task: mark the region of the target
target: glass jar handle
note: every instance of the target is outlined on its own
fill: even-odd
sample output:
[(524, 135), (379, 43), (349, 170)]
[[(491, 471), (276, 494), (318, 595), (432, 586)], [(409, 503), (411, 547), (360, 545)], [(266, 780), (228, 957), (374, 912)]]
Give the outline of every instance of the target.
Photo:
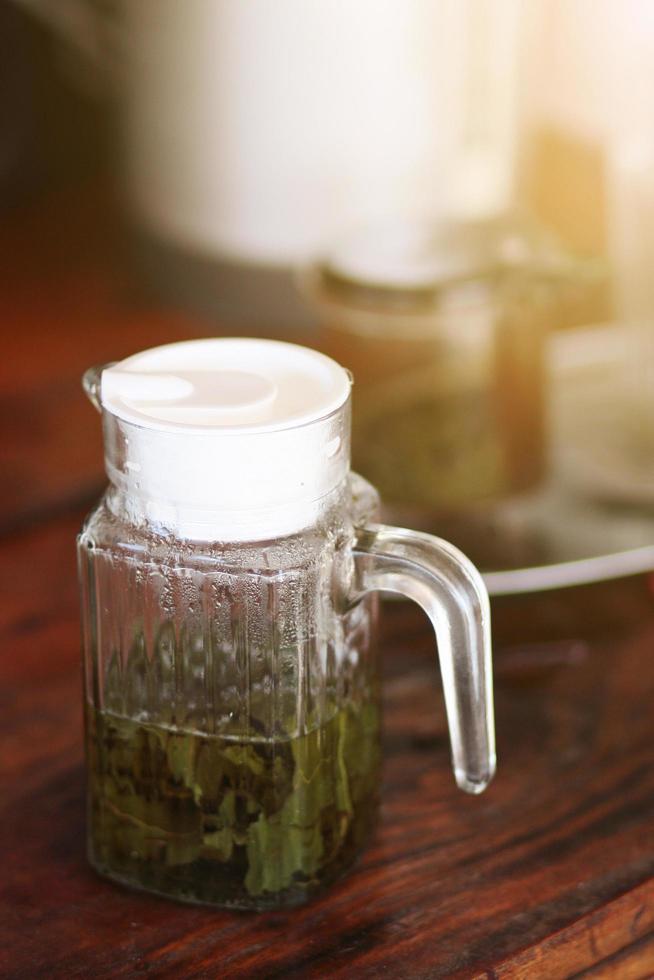
[(380, 525), (371, 525), (356, 529), (354, 552), (357, 583), (362, 591), (381, 590), (399, 593), (417, 602), (429, 616), (436, 634), (451, 744), (454, 774), (458, 786), (464, 791), (475, 794), (483, 791), (494, 776), (496, 762), (494, 728), (489, 598), (481, 575), (470, 561), (452, 545), (431, 535)]

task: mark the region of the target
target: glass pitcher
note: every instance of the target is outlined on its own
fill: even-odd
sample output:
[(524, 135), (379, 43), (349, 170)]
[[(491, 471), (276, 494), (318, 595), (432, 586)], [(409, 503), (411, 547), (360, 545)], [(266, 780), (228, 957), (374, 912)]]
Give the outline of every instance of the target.
[(456, 549), (435, 537), (375, 524), (379, 496), (369, 484), (350, 472), (350, 375), (329, 357), (295, 345), (265, 340), (209, 339), (166, 345), (86, 373), (85, 390), (102, 414), (109, 488), (77, 539), (82, 598), (89, 812), (88, 849), (94, 868), (118, 881), (180, 899), (243, 908), (281, 907), (302, 902), (339, 876), (355, 859), (374, 825), (379, 785), (379, 678), (375, 647), (375, 592), (402, 592), (427, 611), (437, 635), (456, 782), (465, 792), (480, 793), (492, 778), (495, 765), (488, 596), (477, 570)]
[(451, 222), (391, 221), (374, 224), (349, 237), (301, 276), (301, 285), (322, 325), (323, 351), (351, 368), (357, 380), (354, 396), (353, 453), (355, 466), (381, 490), (385, 513), (393, 520), (407, 521), (426, 530), (447, 525), (469, 539), (467, 524), (499, 501), (537, 489), (547, 471), (547, 411), (546, 345), (549, 329), (597, 278), (590, 266), (570, 257), (546, 232), (527, 220), (508, 215), (497, 219)]

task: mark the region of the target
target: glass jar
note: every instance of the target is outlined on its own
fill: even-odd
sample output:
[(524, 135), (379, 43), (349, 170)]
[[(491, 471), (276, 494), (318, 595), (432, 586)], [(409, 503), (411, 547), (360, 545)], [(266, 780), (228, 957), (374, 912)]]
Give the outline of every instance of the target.
[(351, 238), (303, 276), (303, 285), (322, 323), (322, 349), (352, 371), (354, 378), (353, 458), (355, 467), (379, 488), (388, 515), (431, 529), (444, 514), (450, 517), (538, 486), (546, 471), (546, 403), (545, 342), (556, 299), (564, 282), (572, 282), (579, 270), (541, 233), (525, 222), (497, 220), (444, 225), (391, 223), (368, 229)]
[(379, 783), (379, 678), (375, 646), (375, 589), (400, 590), (425, 606), (437, 629), (457, 782), (468, 792), (481, 792), (494, 773), (488, 598), (477, 572), (454, 548), (427, 536), (376, 525), (378, 497), (372, 486), (349, 472), (349, 380), (345, 371), (321, 354), (273, 341), (210, 340), (171, 345), (142, 353), (116, 366), (87, 371), (86, 389), (103, 416), (109, 489), (79, 535), (78, 548), (82, 595), (89, 811), (88, 850), (93, 867), (118, 881), (180, 899), (243, 908), (278, 907), (300, 903), (341, 875), (359, 853), (375, 823)]

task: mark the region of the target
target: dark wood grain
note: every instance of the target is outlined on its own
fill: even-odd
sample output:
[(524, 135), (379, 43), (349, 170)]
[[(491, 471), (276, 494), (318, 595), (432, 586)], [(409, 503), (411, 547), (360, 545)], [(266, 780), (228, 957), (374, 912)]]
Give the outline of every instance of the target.
[[(92, 208), (51, 252), (34, 237), (59, 227), (61, 201), (45, 214), (31, 216), (2, 232), (0, 286), (10, 358), (0, 365), (2, 407), (13, 413), (3, 424), (8, 449), (0, 499), (3, 523), (0, 539), (0, 671), (1, 861), (0, 970), (5, 978), (161, 978), (544, 977), (641, 977), (654, 975), (654, 611), (650, 583), (646, 578), (494, 603), (499, 771), (488, 792), (474, 799), (457, 792), (451, 777), (447, 736), (432, 636), (424, 615), (408, 603), (387, 603), (382, 620), (385, 716), (383, 804), (378, 835), (354, 871), (325, 897), (289, 914), (236, 914), (179, 905), (122, 889), (93, 874), (84, 856), (84, 781), (74, 539), (85, 505), (102, 483), (98, 420), (78, 390), (78, 375), (87, 364), (158, 342), (201, 332), (207, 326), (134, 305), (117, 262), (94, 233), (95, 222), (107, 222)], [(81, 249), (78, 237), (96, 245)]]

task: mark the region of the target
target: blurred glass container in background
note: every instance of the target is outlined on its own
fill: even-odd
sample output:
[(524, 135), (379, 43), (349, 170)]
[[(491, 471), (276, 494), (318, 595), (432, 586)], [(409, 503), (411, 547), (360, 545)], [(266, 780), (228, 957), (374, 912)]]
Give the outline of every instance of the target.
[(302, 276), (303, 287), (321, 316), (323, 349), (353, 371), (355, 405), (353, 439), (355, 466), (379, 487), (390, 513), (431, 528), (436, 515), (465, 511), (538, 486), (545, 472), (547, 459), (545, 345), (548, 328), (557, 317), (557, 305), (575, 282), (579, 266), (541, 230), (524, 221), (508, 218), (455, 224), (389, 223), (373, 226), (352, 237)]

